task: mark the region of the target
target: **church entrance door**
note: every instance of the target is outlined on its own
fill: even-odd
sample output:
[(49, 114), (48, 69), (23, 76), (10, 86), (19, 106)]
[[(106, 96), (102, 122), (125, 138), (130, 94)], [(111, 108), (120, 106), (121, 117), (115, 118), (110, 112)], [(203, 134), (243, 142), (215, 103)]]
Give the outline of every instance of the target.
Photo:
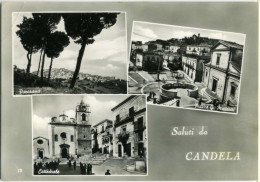
[(63, 148), (62, 151), (62, 158), (67, 158), (68, 156), (67, 148)]
[(60, 147), (60, 156), (63, 158), (67, 158), (69, 155), (69, 149), (70, 145), (66, 144), (61, 144)]
[(39, 159), (40, 157), (42, 160), (43, 156), (43, 152), (44, 151), (40, 150), (38, 152)]

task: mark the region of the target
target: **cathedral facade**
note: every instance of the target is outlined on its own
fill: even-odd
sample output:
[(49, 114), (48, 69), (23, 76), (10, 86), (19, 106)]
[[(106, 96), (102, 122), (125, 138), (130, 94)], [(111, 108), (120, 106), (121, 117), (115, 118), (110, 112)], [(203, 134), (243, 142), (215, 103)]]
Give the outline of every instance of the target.
[(52, 157), (65, 158), (73, 156), (73, 157), (77, 157), (84, 156), (91, 157), (92, 153), (91, 142), (91, 134), (90, 109), (89, 105), (84, 103), (82, 99), (79, 105), (76, 106), (76, 111), (75, 118), (68, 118), (68, 116), (64, 114), (59, 115), (59, 117), (52, 117), (50, 124), (49, 122), (50, 128), (49, 136), (50, 140), (50, 153)]

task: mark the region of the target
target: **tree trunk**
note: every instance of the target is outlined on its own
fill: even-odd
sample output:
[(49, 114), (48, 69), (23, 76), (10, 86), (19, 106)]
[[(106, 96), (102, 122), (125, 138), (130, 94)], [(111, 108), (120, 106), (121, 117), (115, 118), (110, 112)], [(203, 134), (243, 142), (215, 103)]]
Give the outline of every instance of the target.
[(77, 57), (77, 62), (75, 70), (73, 76), (70, 87), (71, 89), (74, 88), (75, 83), (78, 76), (78, 74), (80, 70), (81, 63), (84, 53), (86, 45), (86, 44), (87, 43), (83, 42), (79, 51), (78, 58)]
[(44, 69), (45, 55), (45, 51), (44, 51), (42, 59), (41, 73), (41, 86), (43, 86), (43, 73)]
[(160, 69), (160, 60), (158, 60), (158, 66), (157, 75), (157, 79), (159, 82)]
[(48, 80), (48, 84), (50, 79), (52, 66), (53, 60), (53, 58), (51, 58), (50, 67), (49, 67)]
[(39, 62), (38, 66), (37, 77), (39, 74), (40, 68), (42, 55), (43, 50), (41, 50)]
[(27, 55), (28, 62), (26, 72), (27, 76), (29, 76), (30, 72), (31, 63), (31, 59), (32, 55), (31, 57), (32, 53), (28, 52)]

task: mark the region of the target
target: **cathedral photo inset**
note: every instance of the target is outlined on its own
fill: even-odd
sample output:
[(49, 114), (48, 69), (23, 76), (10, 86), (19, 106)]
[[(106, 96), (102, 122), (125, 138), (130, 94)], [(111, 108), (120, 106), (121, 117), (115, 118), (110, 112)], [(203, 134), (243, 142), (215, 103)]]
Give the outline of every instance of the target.
[(147, 175), (147, 148), (146, 99), (145, 95), (64, 95), (48, 96), (33, 96), (33, 167), (34, 175), (130, 175)]

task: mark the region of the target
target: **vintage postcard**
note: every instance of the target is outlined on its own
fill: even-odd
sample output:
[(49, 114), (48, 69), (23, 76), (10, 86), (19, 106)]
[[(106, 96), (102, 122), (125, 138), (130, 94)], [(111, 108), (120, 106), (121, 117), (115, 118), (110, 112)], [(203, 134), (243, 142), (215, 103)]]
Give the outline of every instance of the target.
[(13, 47), (12, 51), (13, 57), (13, 95), (52, 94), (123, 94), (127, 92), (127, 62), (126, 58), (127, 54), (126, 47), (126, 12), (82, 12), (68, 13), (64, 12), (52, 13), (39, 12), (35, 13), (23, 12), (12, 13), (13, 22), (12, 23), (12, 31)]
[(134, 21), (133, 25), (128, 77), (129, 81), (128, 90), (129, 93), (141, 93), (146, 94), (148, 103), (159, 105), (211, 111), (215, 111), (229, 113), (237, 113), (239, 102), (239, 94), (241, 81), (243, 56), (246, 36), (244, 34), (194, 28), (144, 22)]
[(80, 95), (76, 96), (64, 95), (48, 96), (33, 96), (33, 169), (34, 175), (131, 175), (147, 175), (147, 150), (146, 95)]

